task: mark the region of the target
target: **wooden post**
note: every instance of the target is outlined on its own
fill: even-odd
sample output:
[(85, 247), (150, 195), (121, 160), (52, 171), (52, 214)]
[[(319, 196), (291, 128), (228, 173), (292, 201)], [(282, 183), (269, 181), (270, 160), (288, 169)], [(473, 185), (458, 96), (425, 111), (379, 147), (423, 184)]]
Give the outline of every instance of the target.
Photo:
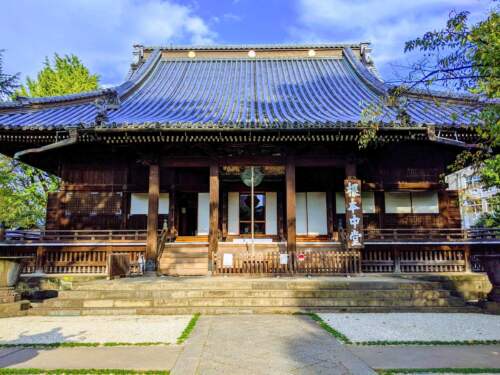
[(45, 247), (37, 247), (35, 265), (35, 272), (40, 273), (44, 273), (44, 269), (45, 261), (46, 251)]
[(285, 170), (286, 178), (286, 211), (287, 233), (287, 250), (290, 256), (296, 249), (296, 186), (295, 163), (293, 159), (289, 158), (287, 161)]
[(214, 253), (216, 253), (218, 248), (218, 233), (219, 211), (219, 166), (215, 163), (210, 164), (209, 187), (209, 249), (208, 253), (209, 261), (209, 270), (213, 269), (212, 268), (212, 262)]
[(169, 191), (169, 204), (168, 225), (168, 231), (169, 235), (173, 237), (176, 233), (176, 219), (175, 215), (176, 209), (176, 189), (175, 184), (172, 184)]
[(158, 164), (151, 164), (149, 167), (149, 179), (148, 202), (147, 232), (146, 264), (146, 269), (149, 271), (153, 271), (156, 266), (157, 247), (158, 237), (158, 222), (159, 200), (159, 187), (160, 183), (159, 168)]
[(470, 247), (467, 243), (464, 248), (464, 254), (465, 268), (465, 272), (471, 272), (471, 254)]

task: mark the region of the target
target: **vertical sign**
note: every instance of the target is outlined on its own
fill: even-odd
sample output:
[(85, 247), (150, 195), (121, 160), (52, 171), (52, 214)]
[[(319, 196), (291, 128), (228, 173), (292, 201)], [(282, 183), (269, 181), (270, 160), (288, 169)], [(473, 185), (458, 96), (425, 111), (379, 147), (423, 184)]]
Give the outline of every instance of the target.
[(363, 248), (363, 217), (361, 197), (361, 180), (348, 178), (344, 181), (345, 191), (346, 220), (347, 248)]

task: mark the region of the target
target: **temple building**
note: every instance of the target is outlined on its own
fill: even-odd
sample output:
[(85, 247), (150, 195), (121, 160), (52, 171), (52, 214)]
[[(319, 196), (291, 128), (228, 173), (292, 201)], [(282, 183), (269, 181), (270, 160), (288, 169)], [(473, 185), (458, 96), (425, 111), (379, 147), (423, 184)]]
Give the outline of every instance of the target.
[[(149, 267), (171, 275), (199, 275), (227, 273), (338, 274), (369, 272), (461, 272), (470, 270), (471, 253), (498, 247), (497, 233), (462, 230), (457, 191), (448, 190), (440, 177), (462, 149), (474, 147), (478, 139), (469, 115), (481, 109), (481, 99), (472, 96), (410, 91), (395, 103), (390, 100), (391, 87), (379, 78), (367, 43), (356, 44), (212, 46), (135, 46), (133, 65), (124, 84), (92, 92), (47, 98), (27, 98), (0, 104), (0, 152), (61, 177), (61, 191), (49, 194), (45, 228), (37, 236), (23, 231), (0, 242), (1, 252), (26, 252), (37, 256), (26, 272), (102, 272), (109, 252), (128, 252), (133, 260), (144, 253)], [(361, 139), (374, 132), (375, 141), (367, 147), (360, 147)]]

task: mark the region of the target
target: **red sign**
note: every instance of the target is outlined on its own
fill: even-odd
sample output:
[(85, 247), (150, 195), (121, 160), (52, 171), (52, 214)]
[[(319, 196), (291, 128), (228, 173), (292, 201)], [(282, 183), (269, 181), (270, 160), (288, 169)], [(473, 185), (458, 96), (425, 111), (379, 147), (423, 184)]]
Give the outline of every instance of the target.
[(300, 261), (304, 261), (305, 259), (305, 255), (303, 253), (299, 253), (297, 257), (298, 260)]

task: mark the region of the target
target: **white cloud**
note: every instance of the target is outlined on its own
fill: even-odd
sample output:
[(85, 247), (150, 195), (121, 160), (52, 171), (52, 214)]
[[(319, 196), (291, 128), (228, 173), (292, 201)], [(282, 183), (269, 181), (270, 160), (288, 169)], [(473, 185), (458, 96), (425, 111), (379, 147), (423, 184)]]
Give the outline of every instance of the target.
[(362, 0), (297, 0), (296, 9), (298, 16), (297, 22), (289, 28), (289, 35), (294, 41), (311, 42), (371, 42), (375, 62), (381, 71), (384, 78), (391, 78), (392, 72), (391, 63), (406, 63), (407, 56), (403, 56), (404, 42), (420, 36), (426, 31), (443, 28), (451, 10), (470, 10), (472, 19), (483, 17), (487, 10), (488, 2), (477, 0), (421, 0), (417, 1), (407, 0)]
[(14, 2), (4, 2), (0, 14), (0, 33), (2, 40), (0, 47), (7, 50), (5, 57), (5, 69), (12, 73), (20, 71), (24, 75), (34, 76), (41, 66), (45, 56), (52, 56), (54, 52), (62, 54), (73, 53), (79, 56), (92, 71), (103, 74), (103, 84), (118, 83), (122, 80), (132, 59), (132, 45), (137, 43), (149, 45), (180, 43), (212, 44), (218, 36), (198, 14), (193, 7), (180, 4), (173, 0), (146, 0), (141, 2), (134, 0), (77, 0), (56, 2), (49, 0), (19, 0)]

